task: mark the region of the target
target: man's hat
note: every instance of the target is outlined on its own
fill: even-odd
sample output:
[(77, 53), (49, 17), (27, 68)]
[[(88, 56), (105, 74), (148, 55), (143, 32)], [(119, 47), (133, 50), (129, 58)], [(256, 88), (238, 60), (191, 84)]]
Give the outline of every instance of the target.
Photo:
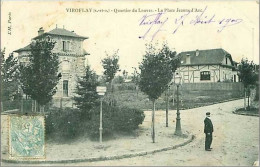
[(206, 115), (210, 115), (210, 112), (207, 112)]

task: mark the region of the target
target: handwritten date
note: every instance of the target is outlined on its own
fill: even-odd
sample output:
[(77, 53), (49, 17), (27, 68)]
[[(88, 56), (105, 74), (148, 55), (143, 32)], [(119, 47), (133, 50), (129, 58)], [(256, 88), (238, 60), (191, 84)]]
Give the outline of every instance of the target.
[(241, 23), (243, 20), (239, 18), (217, 18), (216, 14), (208, 15), (207, 12), (207, 5), (202, 12), (198, 14), (197, 12), (194, 18), (194, 13), (193, 13), (189, 11), (177, 17), (170, 21), (168, 16), (167, 18), (167, 13), (160, 13), (148, 15), (147, 14), (142, 17), (139, 21), (139, 26), (147, 27), (147, 29), (145, 29), (145, 33), (143, 35), (139, 36), (140, 39), (144, 39), (148, 37), (149, 36), (151, 36), (151, 40), (153, 40), (160, 31), (168, 31), (162, 28), (167, 24), (173, 24), (173, 28), (172, 26), (169, 26), (173, 29), (169, 31), (173, 34), (174, 34), (178, 32), (180, 28), (186, 25), (190, 25), (194, 26), (201, 25), (210, 25), (208, 24), (216, 25), (217, 31), (218, 33), (222, 32), (225, 28)]

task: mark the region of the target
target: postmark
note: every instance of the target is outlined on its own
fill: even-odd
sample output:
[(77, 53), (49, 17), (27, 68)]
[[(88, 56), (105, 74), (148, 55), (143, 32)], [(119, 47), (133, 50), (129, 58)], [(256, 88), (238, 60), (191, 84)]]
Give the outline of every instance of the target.
[(9, 118), (9, 158), (12, 159), (45, 159), (45, 131), (44, 116), (40, 115), (10, 115)]

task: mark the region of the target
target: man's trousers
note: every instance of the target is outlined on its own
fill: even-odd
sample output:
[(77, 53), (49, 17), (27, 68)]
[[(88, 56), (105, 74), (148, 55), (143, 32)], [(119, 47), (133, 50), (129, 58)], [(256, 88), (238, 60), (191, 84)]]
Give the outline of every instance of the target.
[(210, 148), (212, 141), (212, 133), (208, 133), (210, 134), (206, 133), (205, 147), (205, 150), (210, 149)]

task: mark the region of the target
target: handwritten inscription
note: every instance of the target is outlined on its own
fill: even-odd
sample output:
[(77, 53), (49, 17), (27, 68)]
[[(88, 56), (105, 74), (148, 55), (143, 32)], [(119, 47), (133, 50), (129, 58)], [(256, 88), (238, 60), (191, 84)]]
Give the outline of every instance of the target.
[(12, 24), (11, 26), (12, 21), (11, 12), (9, 12), (8, 15), (8, 30), (7, 30), (9, 35), (13, 34), (12, 33)]
[(168, 17), (163, 19), (161, 19), (161, 15), (162, 17), (163, 13), (157, 13), (159, 14), (145, 15), (141, 18), (140, 26), (147, 25), (149, 26), (148, 30), (146, 31), (144, 35), (138, 37), (140, 38), (144, 38), (142, 39), (146, 38), (147, 35), (155, 25), (159, 25), (158, 26), (156, 29), (155, 33), (153, 33), (152, 37), (152, 41), (156, 35), (161, 31), (165, 31), (162, 28), (168, 20)]
[[(189, 10), (180, 16), (176, 17), (172, 20), (170, 20), (166, 12), (165, 13), (161, 12), (157, 13), (158, 14), (144, 15), (139, 21), (139, 26), (143, 26), (142, 27), (146, 26), (147, 28), (144, 33), (143, 35), (139, 36), (140, 39), (144, 39), (150, 36), (152, 41), (160, 31), (170, 31), (172, 35), (173, 34), (177, 33), (181, 27), (183, 27), (186, 25), (190, 25), (194, 26), (201, 25), (207, 25), (211, 24), (216, 26), (216, 30), (219, 34), (221, 32), (226, 28), (241, 23), (243, 20), (239, 18), (229, 18), (231, 17), (223, 18), (218, 18), (215, 14), (211, 14), (211, 15), (207, 14), (207, 5), (201, 12), (197, 13), (195, 13), (195, 17), (191, 10)], [(170, 30), (163, 29), (166, 24), (170, 24), (174, 26), (170, 26)]]

